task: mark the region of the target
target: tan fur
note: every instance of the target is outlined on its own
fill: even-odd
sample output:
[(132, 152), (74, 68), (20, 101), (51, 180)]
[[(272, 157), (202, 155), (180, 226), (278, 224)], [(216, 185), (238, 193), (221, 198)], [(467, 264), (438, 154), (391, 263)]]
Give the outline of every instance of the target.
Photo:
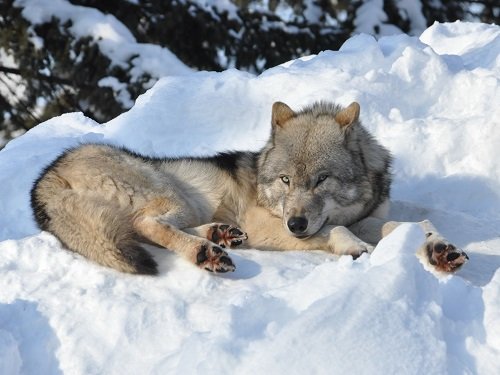
[(284, 103), (280, 102), (276, 102), (273, 104), (272, 111), (272, 124), (275, 126), (283, 126), (287, 121), (295, 116), (295, 114), (291, 108), (287, 105)]

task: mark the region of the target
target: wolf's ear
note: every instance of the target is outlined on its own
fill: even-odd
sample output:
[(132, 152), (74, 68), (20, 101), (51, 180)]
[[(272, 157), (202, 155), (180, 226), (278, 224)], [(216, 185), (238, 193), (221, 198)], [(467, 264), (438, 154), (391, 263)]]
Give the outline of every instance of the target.
[(352, 102), (349, 106), (339, 112), (335, 115), (335, 119), (338, 124), (343, 128), (348, 127), (358, 120), (360, 112), (360, 105), (356, 102)]
[(287, 121), (295, 116), (295, 113), (289, 106), (282, 102), (275, 102), (272, 107), (272, 126), (274, 127), (278, 126), (282, 128), (286, 121)]

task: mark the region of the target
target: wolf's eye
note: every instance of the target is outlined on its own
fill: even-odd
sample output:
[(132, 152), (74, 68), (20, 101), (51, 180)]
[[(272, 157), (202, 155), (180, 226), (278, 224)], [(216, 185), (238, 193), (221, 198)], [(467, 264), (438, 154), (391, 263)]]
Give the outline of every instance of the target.
[(281, 181), (287, 185), (289, 185), (290, 181), (289, 177), (284, 175), (282, 176), (280, 176)]
[(320, 175), (319, 175), (316, 185), (317, 186), (327, 179), (328, 177), (328, 175), (324, 174)]

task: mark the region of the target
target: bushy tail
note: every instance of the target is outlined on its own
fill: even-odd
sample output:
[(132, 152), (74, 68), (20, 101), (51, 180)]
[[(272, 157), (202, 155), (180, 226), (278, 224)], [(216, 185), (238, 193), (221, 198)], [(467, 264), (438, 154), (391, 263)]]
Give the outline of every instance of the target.
[(51, 191), (44, 195), (43, 186), (35, 186), (32, 195), (32, 204), (36, 218), (41, 228), (52, 233), (69, 249), (80, 254), (97, 263), (127, 273), (152, 275), (157, 273), (157, 264), (149, 253), (141, 247), (132, 225), (131, 212), (116, 205), (110, 205), (110, 201), (105, 201), (88, 193), (86, 196), (81, 196), (71, 189), (62, 189), (55, 194)]

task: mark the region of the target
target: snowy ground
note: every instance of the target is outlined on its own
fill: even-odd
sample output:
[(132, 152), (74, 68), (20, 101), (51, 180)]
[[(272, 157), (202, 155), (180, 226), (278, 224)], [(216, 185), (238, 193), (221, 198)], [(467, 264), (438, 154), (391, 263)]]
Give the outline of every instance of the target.
[[(458, 23), (432, 25), (419, 39), (402, 35), (383, 38), (379, 42), (364, 34), (350, 39), (339, 52), (326, 52), (278, 66), (258, 76), (233, 70), (220, 73), (202, 72), (164, 78), (138, 100), (130, 111), (101, 126), (79, 114), (68, 114), (48, 121), (8, 144), (0, 154), (0, 350), (0, 374), (213, 374), (500, 374), (500, 159), (497, 152), (500, 144), (500, 26)], [(278, 99), (297, 109), (318, 99), (331, 99), (345, 105), (358, 100), (364, 125), (395, 155), (392, 217), (403, 220), (430, 218), (445, 235), (469, 252), (470, 262), (455, 276), (439, 278), (424, 269), (413, 253), (423, 234), (413, 223), (400, 227), (377, 247), (374, 253), (354, 261), (349, 257), (338, 258), (323, 252), (294, 252), (276, 253), (253, 250), (231, 251), (238, 269), (230, 275), (218, 276), (204, 272), (163, 249), (151, 249), (160, 264), (159, 277), (140, 277), (121, 274), (92, 264), (62, 248), (55, 238), (36, 229), (28, 204), (30, 186), (43, 167), (66, 147), (84, 141), (103, 141), (127, 146), (143, 153), (159, 155), (205, 155), (228, 149), (260, 149), (270, 132), (270, 105)]]

